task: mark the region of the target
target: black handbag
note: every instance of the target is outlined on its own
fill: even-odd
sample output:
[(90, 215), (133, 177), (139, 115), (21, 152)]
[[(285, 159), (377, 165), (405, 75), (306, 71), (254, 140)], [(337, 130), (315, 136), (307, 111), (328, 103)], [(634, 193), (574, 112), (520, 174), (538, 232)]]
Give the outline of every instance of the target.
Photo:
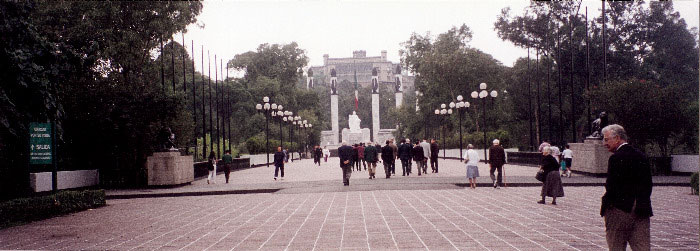
[(538, 181), (543, 182), (545, 181), (545, 173), (543, 169), (541, 169), (536, 173), (535, 177)]

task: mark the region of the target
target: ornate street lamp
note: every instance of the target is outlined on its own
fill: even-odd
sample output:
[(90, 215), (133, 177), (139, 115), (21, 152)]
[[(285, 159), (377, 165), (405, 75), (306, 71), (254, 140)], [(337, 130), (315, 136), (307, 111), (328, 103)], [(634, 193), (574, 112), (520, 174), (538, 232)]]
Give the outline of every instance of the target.
[(269, 101), (270, 101), (269, 97), (265, 96), (264, 98), (263, 96), (263, 104), (256, 104), (256, 110), (264, 115), (266, 120), (265, 134), (266, 136), (266, 145), (265, 149), (267, 158), (266, 166), (269, 167), (269, 162), (270, 164), (269, 157), (269, 118), (274, 114), (269, 111), (277, 108), (277, 104), (270, 104)]
[[(487, 142), (485, 126), (486, 124), (486, 115), (485, 98), (489, 97), (489, 93), (486, 89), (487, 89), (487, 84), (485, 83), (481, 83), (480, 86), (481, 91), (480, 92), (474, 91), (471, 93), (471, 97), (475, 99), (479, 97), (482, 101), (483, 116), (482, 131), (483, 129), (484, 146), (484, 162), (487, 163), (488, 159), (487, 152), (488, 142)], [(499, 93), (495, 90), (491, 90), (490, 95), (491, 97), (496, 98), (498, 94)]]
[[(443, 159), (447, 158), (446, 157), (446, 152), (445, 150), (446, 146), (445, 127), (444, 123), (445, 117), (451, 115), (453, 112), (452, 108), (447, 109), (447, 105), (445, 104), (441, 104), (441, 108), (437, 114), (441, 115), (440, 117), (442, 134), (443, 148)], [(454, 105), (453, 103), (449, 105), (452, 107)], [(437, 109), (436, 112), (438, 111)]]
[[(460, 148), (460, 160), (464, 159), (463, 158), (463, 152), (462, 125), (462, 118), (466, 110), (470, 105), (469, 102), (467, 102), (463, 101), (463, 96), (458, 94), (457, 99), (457, 103), (453, 103), (455, 104), (454, 106), (457, 110), (459, 114), (459, 128)], [(450, 103), (450, 107), (453, 107), (452, 103)]]

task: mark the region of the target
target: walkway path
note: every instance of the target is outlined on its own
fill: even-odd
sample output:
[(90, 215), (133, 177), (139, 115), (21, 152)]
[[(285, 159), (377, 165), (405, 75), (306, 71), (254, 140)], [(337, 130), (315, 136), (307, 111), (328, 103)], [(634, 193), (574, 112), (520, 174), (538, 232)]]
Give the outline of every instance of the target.
[[(284, 182), (271, 180), (274, 169), (262, 167), (234, 172), (231, 184), (223, 184), (222, 174), (216, 185), (207, 185), (205, 180), (198, 180), (191, 185), (177, 188), (122, 191), (108, 191), (111, 196), (193, 191), (233, 191), (274, 188), (276, 192), (203, 196), (189, 196), (154, 198), (110, 199), (105, 207), (6, 229), (0, 231), (0, 249), (105, 250), (360, 250), (606, 250), (603, 221), (599, 214), (600, 198), (604, 191), (602, 186), (565, 186), (566, 197), (560, 199), (557, 206), (537, 204), (540, 188), (531, 186), (494, 189), (486, 184), (491, 179), (483, 177), (484, 185), (474, 190), (456, 186), (456, 182), (464, 182), (461, 163), (446, 161), (439, 174), (369, 180), (365, 173), (355, 173), (349, 187), (342, 187), (339, 167), (329, 164), (314, 168), (303, 162), (289, 165)], [(690, 195), (688, 186), (662, 186), (654, 188), (652, 198), (655, 214), (651, 222), (652, 245), (654, 250), (698, 250), (698, 196)], [(508, 178), (522, 179), (521, 185), (537, 183), (524, 181), (534, 176), (535, 167), (506, 167)], [(564, 181), (596, 179), (578, 176)], [(479, 171), (487, 177), (486, 165)]]

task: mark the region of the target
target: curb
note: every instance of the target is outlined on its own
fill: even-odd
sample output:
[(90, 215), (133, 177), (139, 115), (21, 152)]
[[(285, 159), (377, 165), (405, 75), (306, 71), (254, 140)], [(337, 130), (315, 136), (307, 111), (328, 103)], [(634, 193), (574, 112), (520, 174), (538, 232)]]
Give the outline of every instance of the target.
[(105, 199), (122, 199), (145, 198), (150, 198), (173, 197), (198, 196), (220, 195), (241, 194), (249, 194), (272, 193), (276, 192), (282, 189), (254, 189), (250, 190), (238, 190), (216, 191), (187, 192), (173, 193), (162, 193), (140, 194), (134, 194), (112, 195), (107, 195)]

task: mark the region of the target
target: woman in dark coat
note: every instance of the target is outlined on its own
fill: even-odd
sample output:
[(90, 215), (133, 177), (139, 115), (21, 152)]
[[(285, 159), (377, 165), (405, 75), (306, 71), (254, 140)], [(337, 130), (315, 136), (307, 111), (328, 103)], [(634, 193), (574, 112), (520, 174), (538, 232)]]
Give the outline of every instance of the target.
[(545, 176), (545, 180), (543, 184), (541, 192), (542, 200), (538, 201), (539, 204), (545, 204), (545, 196), (553, 197), (552, 205), (556, 205), (556, 197), (564, 197), (564, 192), (560, 177), (558, 171), (559, 165), (555, 158), (551, 154), (552, 151), (550, 147), (545, 147), (543, 150), (543, 157), (541, 161), (541, 169), (544, 170)]

